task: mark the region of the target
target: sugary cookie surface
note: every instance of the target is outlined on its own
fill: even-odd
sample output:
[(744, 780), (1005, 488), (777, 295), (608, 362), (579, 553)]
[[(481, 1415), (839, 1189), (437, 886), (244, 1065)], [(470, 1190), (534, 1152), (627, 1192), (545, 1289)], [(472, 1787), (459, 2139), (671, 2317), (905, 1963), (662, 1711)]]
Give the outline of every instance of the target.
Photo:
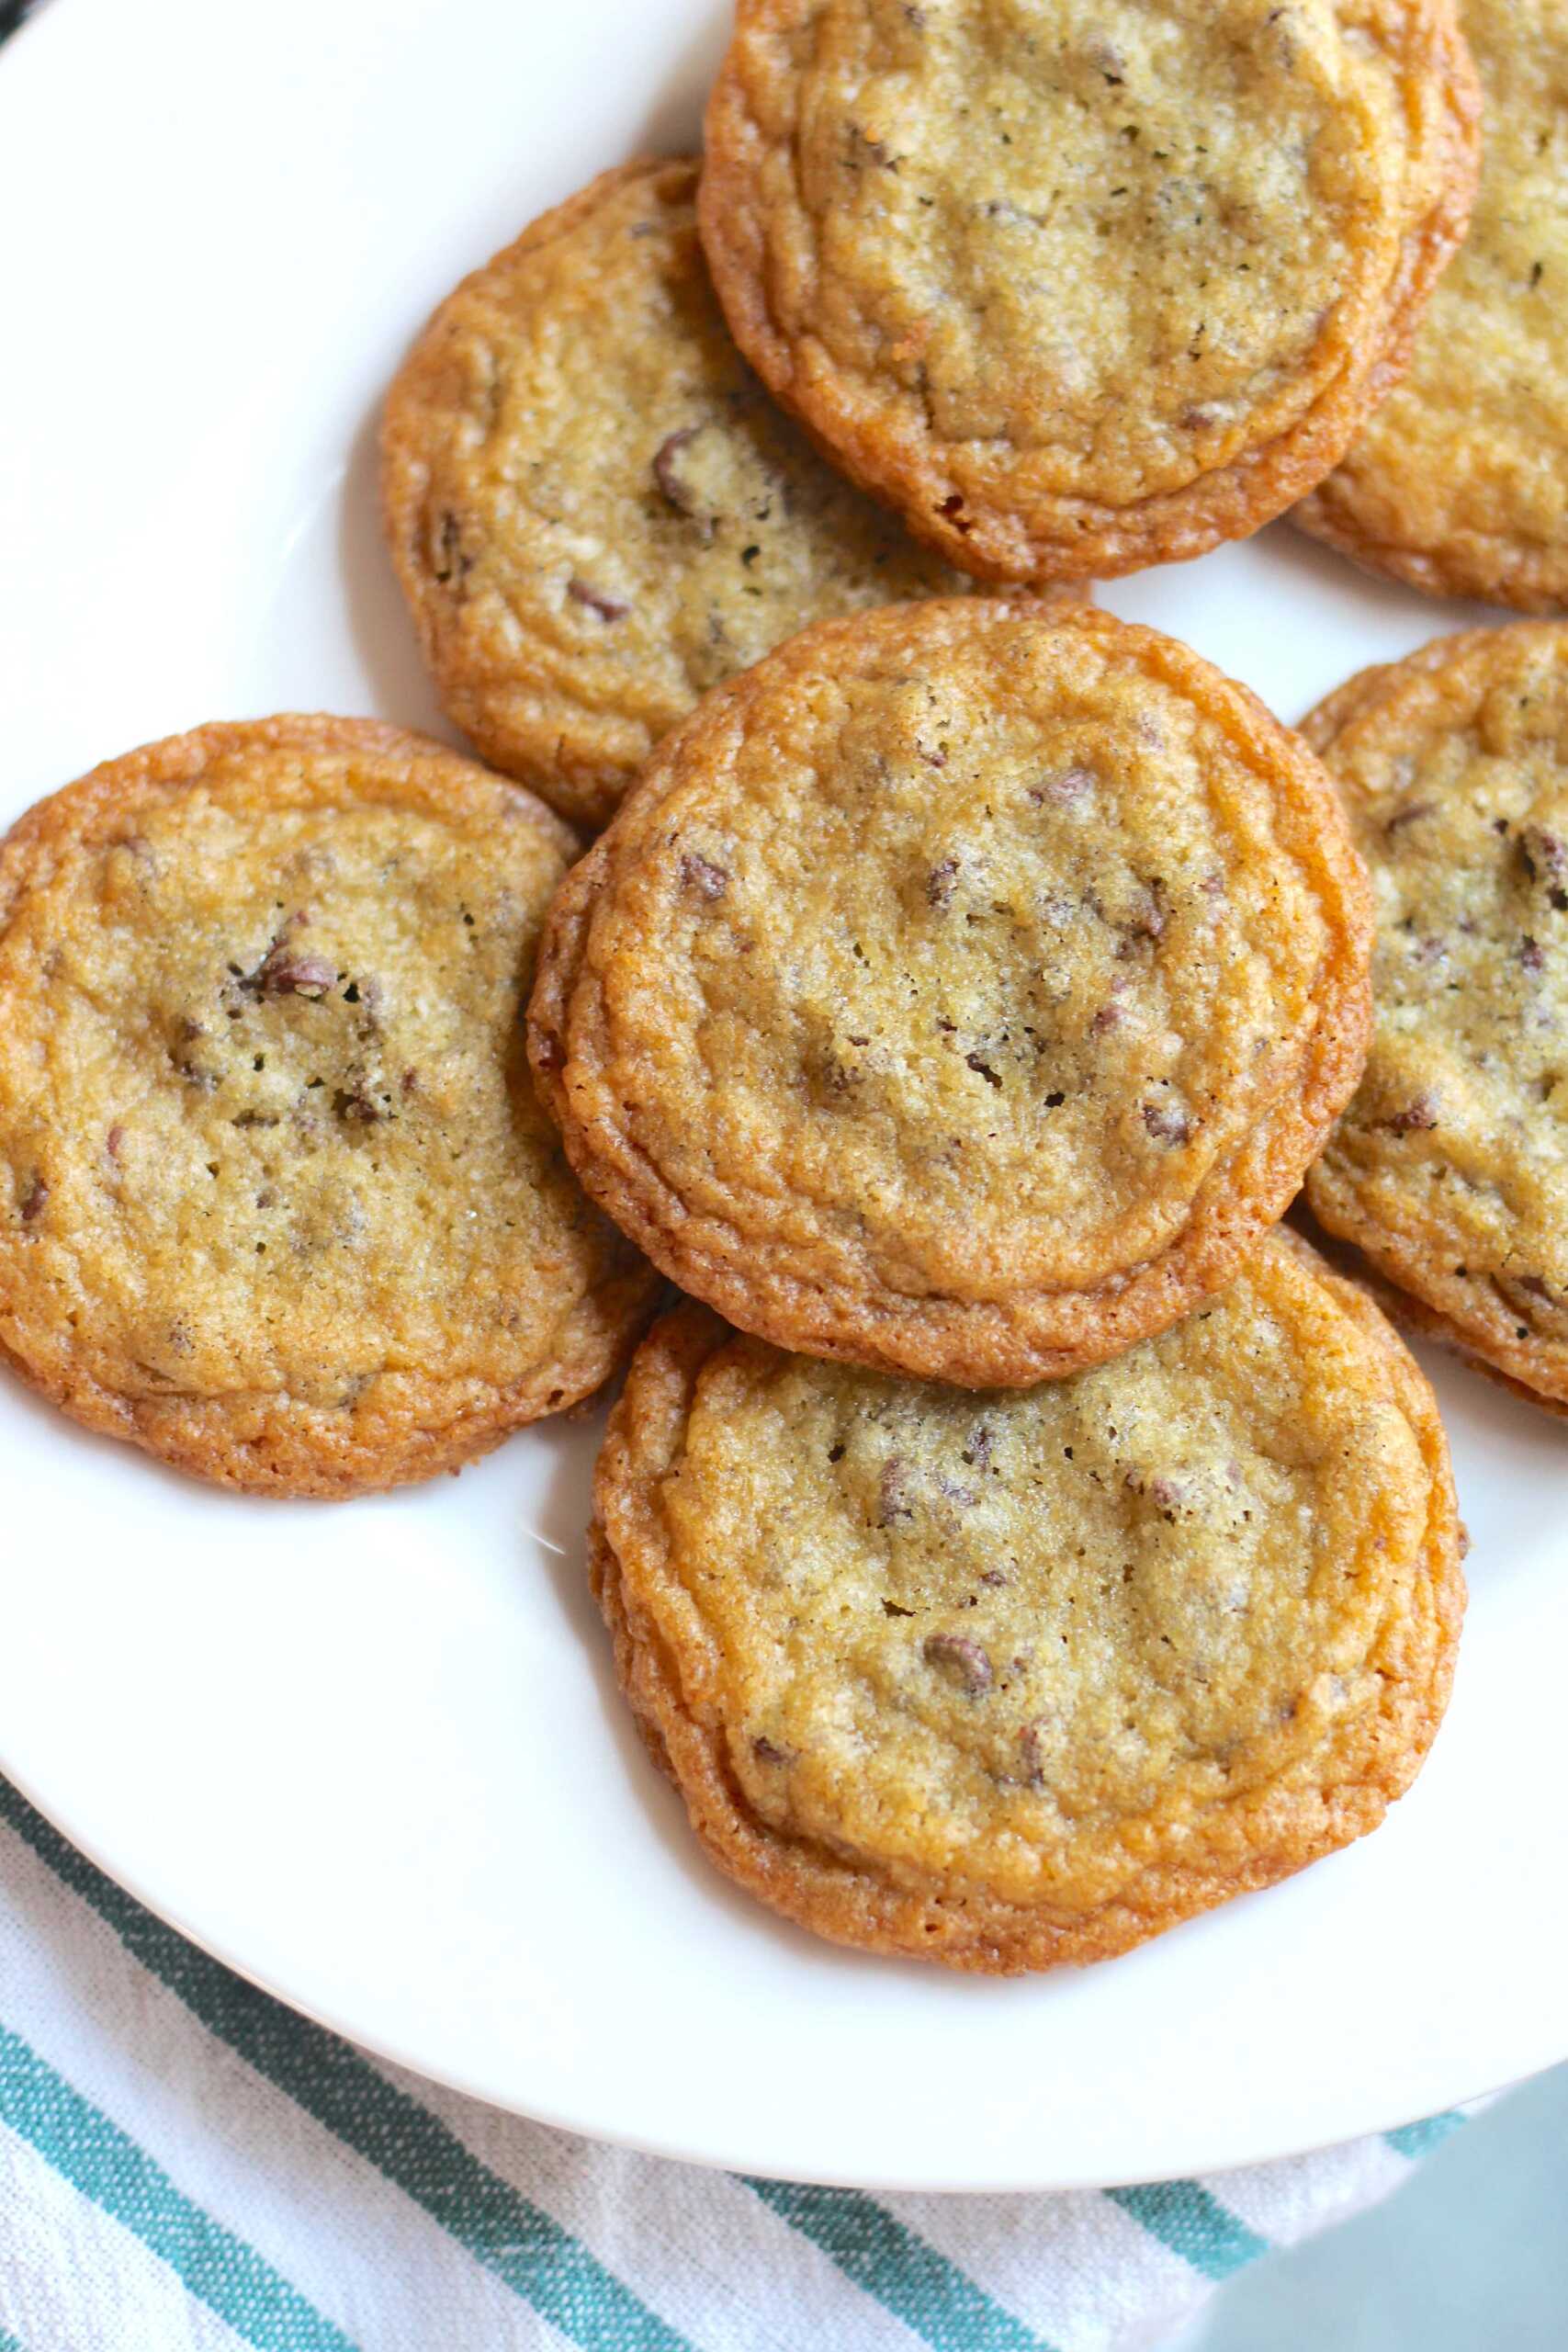
[(1311, 723), (1341, 788), (1372, 876), (1377, 908), (1374, 1039), (1364, 1080), (1309, 1181), (1311, 1205), (1329, 1228), (1362, 1245), (1384, 1271), (1438, 1313), (1455, 1335), (1532, 1389), (1568, 1401), (1568, 626), (1520, 624), (1437, 641), (1409, 661), (1354, 681)]
[(659, 754), (634, 802), (572, 876), (555, 909), (532, 1014), (536, 1059), (586, 1184), (682, 1285), (776, 1341), (965, 1381), (1027, 1380), (1112, 1352), (1222, 1282), (1250, 1237), (1280, 1212), (1359, 1065), (1367, 1023), (1363, 883), (1321, 770), (1258, 706), (1183, 648), (1095, 614), (1051, 618), (980, 600), (908, 607), (807, 634), (707, 706)]
[(641, 164), (606, 174), (468, 279), (441, 310), (392, 390), (385, 429), (385, 499), (389, 542), (448, 708), (492, 761), (532, 783), (568, 813), (603, 823), (652, 744), (706, 692), (810, 621), (863, 605), (961, 590), (966, 583), (829, 467), (769, 399), (735, 348), (709, 285), (695, 235), (695, 163)]
[(1473, 92), (1448, 8), (1325, 0), (746, 0), (710, 111), (702, 228), (722, 300), (747, 356), (858, 476), (901, 505), (914, 528), (987, 577), (1060, 575), (1184, 554), (1266, 518), (1326, 470), (1375, 396), (1366, 386), (1462, 220), (1472, 167)]
[(1479, 70), (1485, 98), (1483, 174), (1469, 232), (1435, 291), (1408, 375), (1368, 424), (1345, 462), (1301, 510), (1304, 526), (1363, 561), (1437, 594), (1484, 597), (1530, 609), (1551, 609), (1568, 601), (1568, 15), (1557, 0), (1462, 0), (1461, 22)]
[(517, 1017), (545, 906), (572, 847), (565, 830), (531, 797), (429, 743), (370, 723), (299, 719), (206, 729), (116, 763), (28, 813), (0, 852), (0, 1338), (29, 1375), (81, 1417), (208, 1475), (267, 1489), (327, 1492), (427, 1475), (597, 1385), (630, 1330), (647, 1273), (580, 1193), (531, 1088)]
[(1028, 1392), (984, 1397), (786, 1356), (687, 1311), (647, 1343), (604, 1461), (598, 1494), (634, 1699), (667, 1741), (667, 1759), (726, 1859), (743, 1874), (754, 1843), (795, 1857), (795, 1915), (856, 1940), (937, 1939), (937, 1957), (988, 1936), (1019, 1965), (1116, 1948), (1242, 1884), (1280, 1875), (1369, 1824), (1412, 1775), (1442, 1709), (1460, 1598), (1446, 1457), (1429, 1392), (1374, 1309), (1286, 1244), (1273, 1240), (1222, 1299), (1111, 1365)]

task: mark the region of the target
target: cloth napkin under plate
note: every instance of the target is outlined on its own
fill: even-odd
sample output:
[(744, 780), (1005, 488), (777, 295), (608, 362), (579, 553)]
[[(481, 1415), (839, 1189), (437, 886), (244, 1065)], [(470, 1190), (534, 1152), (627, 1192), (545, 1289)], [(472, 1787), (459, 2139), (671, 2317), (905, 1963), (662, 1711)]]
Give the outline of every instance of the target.
[(159, 1921), (80, 1855), (8, 1784), (0, 1780), (0, 2352), (795, 2352), (807, 2345), (857, 2352), (1128, 2352), (1158, 2345), (1223, 2279), (1275, 2245), (1290, 2244), (1386, 2194), (1461, 2118), (1457, 2112), (1303, 2158), (1162, 2185), (1034, 2196), (872, 2195), (720, 2174), (596, 2145), (450, 2093), (378, 2063), (246, 1984)]

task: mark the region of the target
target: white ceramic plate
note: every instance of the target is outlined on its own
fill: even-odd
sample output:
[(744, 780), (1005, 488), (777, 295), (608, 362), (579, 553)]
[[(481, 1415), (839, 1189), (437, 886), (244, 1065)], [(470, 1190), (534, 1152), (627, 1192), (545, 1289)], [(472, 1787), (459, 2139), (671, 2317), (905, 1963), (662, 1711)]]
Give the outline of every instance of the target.
[[(594, 1428), (528, 1432), (457, 1481), (343, 1507), (246, 1503), (213, 1494), (72, 1428), (13, 1383), (0, 1384), (6, 1544), (0, 1562), (0, 1763), (65, 1831), (144, 1901), (248, 1974), (375, 2050), (495, 2101), (589, 2133), (752, 2170), (881, 2186), (1011, 2188), (1153, 2177), (1270, 2156), (1427, 2112), (1568, 2054), (1560, 1663), (1568, 1650), (1568, 1431), (1459, 1372), (1439, 1372), (1471, 1528), (1473, 1601), (1452, 1712), (1419, 1787), (1373, 1838), (1100, 1969), (998, 1984), (844, 1955), (774, 1922), (709, 1871), (627, 1728), (583, 1579), (581, 1549)], [(207, 718), (317, 707), (439, 726), (377, 537), (372, 431), (380, 392), (410, 335), (456, 277), (606, 163), (691, 139), (724, 26), (713, 0), (280, 0), (243, 11), (198, 0), (56, 0), (0, 57), (0, 819), (109, 753)], [(1105, 603), (1188, 638), (1291, 717), (1350, 670), (1473, 616), (1373, 586), (1285, 529), (1254, 544), (1113, 588)]]

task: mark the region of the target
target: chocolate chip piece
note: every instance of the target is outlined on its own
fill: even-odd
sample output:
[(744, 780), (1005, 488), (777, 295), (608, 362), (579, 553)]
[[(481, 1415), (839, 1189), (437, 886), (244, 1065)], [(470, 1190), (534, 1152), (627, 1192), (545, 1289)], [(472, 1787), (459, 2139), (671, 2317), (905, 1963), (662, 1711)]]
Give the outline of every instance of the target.
[(1560, 836), (1541, 826), (1527, 825), (1521, 829), (1519, 836), (1520, 849), (1532, 874), (1538, 879), (1568, 879), (1568, 850)]
[(1156, 1140), (1175, 1145), (1182, 1144), (1189, 1140), (1192, 1130), (1191, 1122), (1187, 1113), (1177, 1104), (1150, 1102), (1144, 1104), (1142, 1110), (1143, 1122), (1148, 1134)]
[(1537, 972), (1544, 968), (1546, 962), (1546, 954), (1532, 936), (1525, 934), (1518, 950), (1519, 960), (1527, 970)]
[(923, 1645), (923, 1655), (928, 1663), (957, 1684), (965, 1695), (975, 1698), (982, 1697), (993, 1690), (995, 1679), (988, 1654), (979, 1643), (966, 1636), (940, 1633), (928, 1636)]
[(1430, 800), (1421, 800), (1408, 805), (1398, 810), (1386, 821), (1383, 829), (1386, 836), (1392, 836), (1404, 827), (1434, 813), (1437, 804)]
[(1044, 1785), (1043, 1758), (1048, 1730), (1048, 1719), (1041, 1716), (1032, 1719), (1023, 1726), (1020, 1734), (1020, 1743), (1025, 1780), (1032, 1788), (1042, 1789)]
[(125, 1129), (122, 1124), (117, 1122), (110, 1126), (106, 1136), (106, 1149), (109, 1158), (118, 1163), (120, 1159), (125, 1135)]
[(711, 541), (716, 530), (716, 516), (701, 508), (696, 489), (682, 476), (680, 463), (682, 454), (704, 428), (699, 424), (689, 424), (668, 435), (659, 447), (652, 460), (652, 471), (657, 487), (668, 504), (678, 514), (699, 524), (705, 540)]
[(724, 896), (728, 885), (729, 877), (728, 872), (696, 853), (682, 854), (680, 865), (682, 884), (705, 899), (716, 901)]
[(885, 1464), (879, 1480), (877, 1526), (886, 1527), (900, 1520), (912, 1518), (914, 1506), (909, 1497), (907, 1465), (901, 1457), (894, 1456)]
[(786, 1766), (796, 1760), (796, 1752), (776, 1744), (763, 1735), (752, 1740), (752, 1751), (759, 1762), (774, 1768)]
[(1043, 780), (1028, 789), (1027, 798), (1036, 805), (1049, 804), (1063, 807), (1080, 805), (1093, 790), (1096, 780), (1092, 771), (1081, 765), (1075, 765), (1055, 775)]
[(351, 1124), (372, 1124), (380, 1120), (382, 1113), (364, 1080), (355, 1080), (349, 1087), (336, 1090), (333, 1096), (333, 1111), (338, 1117)]
[(1011, 1582), (1006, 1572), (999, 1568), (994, 1566), (982, 1572), (978, 1580), (982, 1586), (992, 1589), (1006, 1588)]
[(867, 159), (879, 167), (897, 171), (901, 159), (895, 156), (885, 141), (867, 133), (859, 125), (850, 124), (849, 129), (849, 151), (848, 159), (851, 168), (859, 168), (863, 159)]
[(274, 944), (253, 976), (252, 984), (265, 996), (297, 994), (318, 1001), (335, 986), (338, 977), (335, 967), (322, 956), (298, 954), (282, 937)]
[(1149, 1482), (1146, 1491), (1156, 1510), (1168, 1519), (1174, 1519), (1177, 1510), (1185, 1497), (1186, 1489), (1182, 1482), (1159, 1475)]
[(20, 1220), (24, 1226), (31, 1226), (40, 1216), (50, 1195), (50, 1187), (42, 1176), (35, 1173), (19, 1204)]
[(1122, 1018), (1122, 1008), (1115, 1002), (1107, 1002), (1096, 1012), (1089, 1025), (1091, 1035), (1102, 1035), (1119, 1025)]
[(1382, 1124), (1392, 1132), (1401, 1134), (1432, 1130), (1438, 1125), (1437, 1109), (1431, 1095), (1422, 1092), (1407, 1106), (1389, 1116)]
[(1125, 925), (1125, 930), (1134, 938), (1145, 938), (1154, 942), (1163, 936), (1168, 922), (1163, 883), (1156, 880), (1142, 892), (1138, 905)]
[(436, 541), (436, 549), (433, 567), (435, 578), (444, 584), (465, 578), (472, 567), (472, 559), (464, 552), (460, 543), (461, 535), (458, 518), (447, 511), (442, 516)]
[(605, 623), (612, 623), (626, 616), (631, 609), (631, 605), (596, 588), (574, 575), (567, 583), (567, 594), (573, 600), (592, 611)]
[(1532, 878), (1547, 885), (1550, 902), (1556, 911), (1568, 911), (1568, 847), (1557, 834), (1542, 827), (1529, 825), (1521, 829), (1519, 839), (1520, 849)]
[(1000, 1089), (1003, 1083), (1001, 1077), (994, 1070), (979, 1052), (965, 1056), (965, 1064), (968, 1069), (984, 1078), (988, 1084), (995, 1088)]
[(959, 861), (954, 857), (948, 857), (940, 862), (927, 876), (926, 894), (929, 904), (935, 910), (945, 910), (952, 903)]

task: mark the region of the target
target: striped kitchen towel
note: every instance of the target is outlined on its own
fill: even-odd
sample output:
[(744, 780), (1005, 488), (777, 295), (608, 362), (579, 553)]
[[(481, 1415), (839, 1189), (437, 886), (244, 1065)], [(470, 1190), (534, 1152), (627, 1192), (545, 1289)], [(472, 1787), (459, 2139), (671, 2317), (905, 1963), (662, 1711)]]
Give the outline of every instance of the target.
[(9, 1785), (0, 1781), (0, 2352), (793, 2352), (807, 2345), (869, 2352), (1122, 2352), (1156, 2346), (1231, 2272), (1386, 2193), (1459, 2119), (1456, 2114), (1303, 2158), (1200, 2180), (1043, 2196), (869, 2195), (704, 2171), (600, 2146), (491, 2109), (381, 2064), (258, 1992), (159, 1922), (69, 1846)]

